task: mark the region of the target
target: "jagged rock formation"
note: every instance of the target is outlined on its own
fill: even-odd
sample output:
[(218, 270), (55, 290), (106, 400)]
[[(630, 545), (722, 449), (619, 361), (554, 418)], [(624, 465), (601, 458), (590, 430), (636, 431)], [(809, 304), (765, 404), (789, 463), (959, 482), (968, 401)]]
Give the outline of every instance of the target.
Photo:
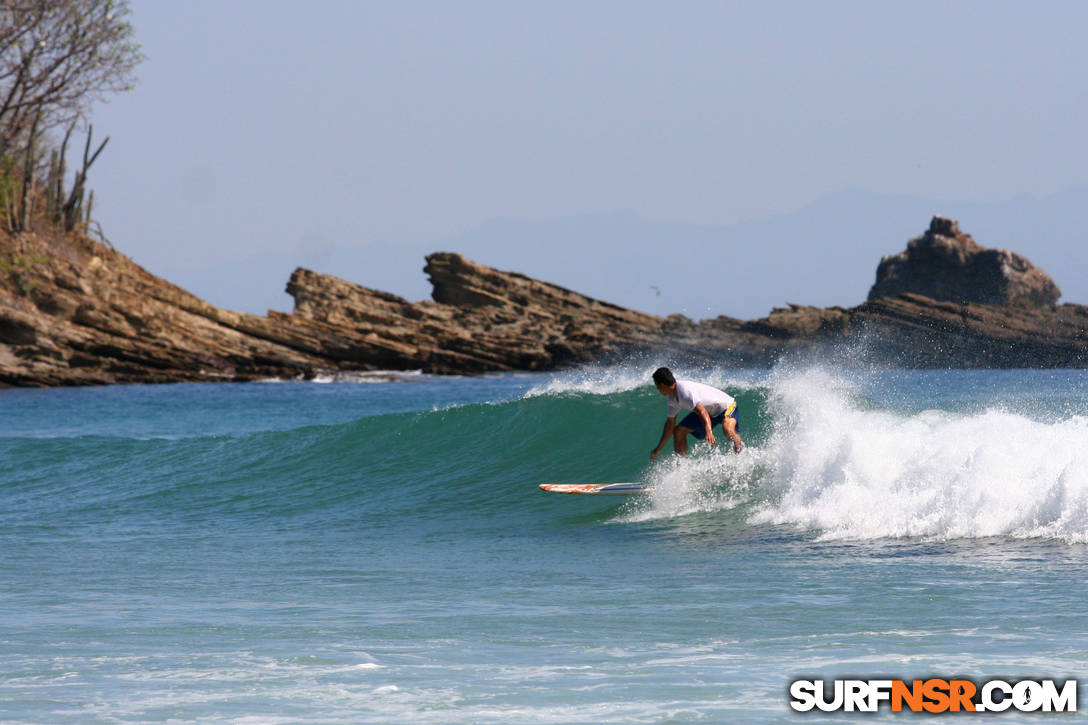
[(476, 373), (488, 371), (546, 369), (597, 359), (617, 359), (625, 350), (654, 343), (662, 322), (661, 318), (629, 310), (517, 274), (499, 272), (445, 252), (429, 256), (427, 270), (445, 293), (467, 304), (417, 303), (301, 268), (295, 271), (286, 288), (296, 301), (293, 315), (270, 311), (266, 317), (222, 310), (148, 273), (122, 254), (81, 236), (49, 240), (25, 234), (17, 239), (0, 238), (0, 385), (56, 385), (310, 377), (325, 372), (421, 369), (433, 373)]
[[(222, 310), (147, 272), (122, 254), (84, 237), (0, 236), (0, 385), (54, 385), (188, 381), (241, 381), (265, 378), (310, 378), (318, 374), (420, 369), (432, 373), (473, 373), (508, 370), (542, 370), (588, 362), (611, 362), (644, 352), (669, 363), (763, 366), (787, 356), (839, 351), (842, 364), (880, 364), (921, 367), (1088, 367), (1088, 307), (1055, 304), (1058, 292), (1051, 280), (1016, 254), (980, 248), (950, 220), (936, 217), (925, 235), (911, 242), (904, 254), (883, 260), (874, 293), (906, 282), (955, 300), (939, 300), (913, 291), (874, 297), (859, 307), (822, 309), (791, 304), (753, 322), (722, 317), (697, 323), (679, 314), (664, 318), (627, 309), (518, 274), (485, 267), (450, 252), (429, 255), (425, 270), (434, 285), (434, 301), (414, 302), (301, 268), (293, 273), (286, 289), (296, 300), (293, 314), (270, 312), (264, 317)], [(985, 288), (978, 296), (1001, 295), (1001, 306), (969, 300), (975, 292), (952, 283), (956, 269)], [(1003, 273), (993, 277), (994, 260)]]
[(367, 361), (389, 368), (421, 368), (434, 372), (481, 372), (491, 370), (538, 370), (620, 354), (622, 349), (651, 344), (663, 321), (659, 317), (629, 310), (515, 273), (502, 272), (474, 263), (455, 253), (436, 253), (428, 256), (426, 270), (435, 285), (435, 301), (411, 303), (401, 298), (301, 268), (293, 273), (286, 289), (295, 299), (294, 318), (336, 327), (365, 349)]
[(1022, 256), (1006, 250), (985, 248), (976, 243), (970, 235), (962, 233), (956, 220), (936, 215), (924, 234), (909, 241), (905, 251), (883, 258), (878, 266), (875, 283), (868, 294), (869, 300), (915, 293), (939, 301), (993, 305), (1053, 306), (1061, 295), (1060, 290), (1050, 277)]

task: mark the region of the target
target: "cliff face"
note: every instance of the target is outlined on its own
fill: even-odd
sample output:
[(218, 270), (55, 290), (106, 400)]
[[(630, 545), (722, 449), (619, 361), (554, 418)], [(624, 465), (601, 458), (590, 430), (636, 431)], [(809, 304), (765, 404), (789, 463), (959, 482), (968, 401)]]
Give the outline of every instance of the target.
[(753, 322), (723, 317), (696, 323), (680, 315), (663, 318), (626, 309), (515, 273), (485, 267), (452, 253), (431, 254), (425, 268), (434, 286), (434, 301), (414, 302), (301, 268), (293, 272), (286, 289), (296, 300), (293, 314), (271, 312), (264, 317), (222, 310), (145, 271), (123, 255), (86, 238), (0, 237), (0, 385), (46, 385), (307, 378), (323, 372), (421, 369), (433, 373), (473, 373), (508, 370), (542, 370), (588, 362), (612, 362), (647, 350), (659, 359), (692, 364), (768, 365), (785, 356), (829, 350), (849, 350), (843, 364), (872, 363), (920, 367), (1082, 367), (1088, 365), (1088, 307), (1054, 304), (1058, 288), (1040, 271), (1012, 252), (984, 249), (959, 231), (954, 221), (936, 217), (925, 235), (910, 242), (906, 251), (883, 260), (869, 301), (851, 309), (789, 306)]

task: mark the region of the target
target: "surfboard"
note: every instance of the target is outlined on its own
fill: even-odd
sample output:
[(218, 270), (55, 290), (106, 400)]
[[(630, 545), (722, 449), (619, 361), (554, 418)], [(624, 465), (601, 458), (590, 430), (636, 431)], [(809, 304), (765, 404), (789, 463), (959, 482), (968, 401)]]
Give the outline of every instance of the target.
[(543, 483), (538, 487), (547, 492), (571, 494), (592, 495), (636, 495), (646, 493), (652, 490), (652, 487), (641, 483), (623, 482), (621, 483), (605, 483), (593, 484), (589, 483), (579, 484)]

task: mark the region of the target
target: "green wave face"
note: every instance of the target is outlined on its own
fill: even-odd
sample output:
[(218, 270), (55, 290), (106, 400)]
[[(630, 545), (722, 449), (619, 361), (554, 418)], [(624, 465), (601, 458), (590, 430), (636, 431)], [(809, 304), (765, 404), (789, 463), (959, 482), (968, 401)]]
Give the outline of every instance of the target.
[[(441, 410), (374, 415), (344, 423), (238, 435), (201, 436), (169, 440), (98, 436), (0, 439), (0, 451), (8, 464), (2, 490), (16, 505), (39, 511), (43, 498), (59, 497), (54, 513), (70, 526), (107, 517), (118, 519), (152, 517), (161, 524), (233, 517), (252, 523), (265, 519), (351, 520), (383, 525), (414, 519), (499, 517), (530, 521), (540, 507), (557, 506), (536, 488), (544, 481), (596, 482), (646, 480), (653, 474), (648, 455), (660, 435), (666, 405), (657, 393), (647, 387), (604, 394), (573, 392), (527, 396), (513, 401), (455, 406)], [(763, 391), (756, 389), (737, 395), (743, 432), (750, 442), (766, 435)]]
[[(694, 441), (688, 459), (667, 453), (652, 465), (648, 454), (660, 437), (666, 406), (640, 369), (621, 378), (555, 379), (493, 403), (479, 402), (425, 410), (372, 414), (374, 410), (404, 408), (396, 390), (377, 389), (366, 414), (337, 423), (260, 431), (261, 420), (250, 421), (257, 432), (153, 439), (78, 435), (66, 438), (0, 437), (0, 492), (7, 505), (0, 522), (27, 531), (92, 529), (105, 520), (121, 532), (172, 526), (273, 527), (290, 531), (337, 527), (347, 531), (431, 536), (444, 531), (551, 531), (586, 522), (678, 527), (695, 532), (792, 530), (827, 539), (1041, 537), (1076, 543), (1088, 540), (1088, 459), (1083, 442), (1088, 438), (1088, 386), (1075, 371), (1047, 377), (893, 372), (859, 380), (812, 369), (774, 371), (750, 383), (723, 386), (738, 399), (738, 417), (747, 448), (740, 456), (731, 453), (722, 435), (714, 451)], [(538, 483), (638, 481), (654, 485), (652, 495), (623, 500), (548, 495), (538, 491)], [(344, 399), (333, 396), (324, 401), (334, 413)]]

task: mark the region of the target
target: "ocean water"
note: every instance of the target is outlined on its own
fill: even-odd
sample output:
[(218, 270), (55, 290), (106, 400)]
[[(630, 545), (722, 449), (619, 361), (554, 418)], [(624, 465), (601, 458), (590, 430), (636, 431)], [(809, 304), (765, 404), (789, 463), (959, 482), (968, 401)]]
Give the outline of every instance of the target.
[[(483, 723), (778, 722), (811, 718), (788, 709), (788, 682), (799, 677), (1084, 678), (1088, 668), (1088, 373), (1081, 371), (843, 372), (816, 367), (766, 371), (682, 370), (680, 374), (717, 385), (736, 395), (747, 448), (741, 455), (701, 447), (689, 458), (647, 458), (660, 433), (666, 404), (648, 382), (654, 365), (459, 379), (415, 376), (404, 382), (154, 386), (0, 391), (0, 722)], [(653, 494), (634, 498), (562, 496), (540, 492), (540, 481), (631, 481), (655, 483)], [(889, 720), (884, 714), (817, 716), (818, 721)], [(1009, 712), (1002, 723), (1054, 719)]]

